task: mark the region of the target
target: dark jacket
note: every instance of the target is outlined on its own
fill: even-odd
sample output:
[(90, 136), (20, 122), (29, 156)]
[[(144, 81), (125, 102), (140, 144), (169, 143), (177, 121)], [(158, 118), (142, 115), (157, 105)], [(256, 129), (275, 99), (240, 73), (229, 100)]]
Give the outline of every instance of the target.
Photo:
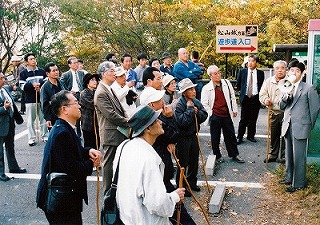
[[(95, 91), (91, 91), (90, 89), (86, 88), (80, 93), (81, 117), (81, 126), (82, 130), (87, 131), (94, 131), (94, 115), (95, 111), (94, 104), (94, 95)], [(95, 123), (97, 129), (98, 127), (97, 116), (96, 118), (95, 116)]]
[[(32, 83), (36, 81), (42, 86), (46, 77), (46, 74), (44, 70), (40, 68), (36, 67), (37, 68), (33, 71), (29, 69), (28, 67), (22, 71), (21, 72), (19, 78), (19, 82), (20, 84), (23, 88), (25, 95), (25, 103), (35, 103), (37, 102), (40, 103), (40, 92), (36, 93)], [(36, 97), (37, 97), (37, 101), (36, 102)]]
[(78, 194), (77, 208), (80, 211), (82, 211), (82, 198), (88, 204), (87, 186), (86, 177), (92, 174), (93, 164), (89, 157), (89, 148), (84, 148), (81, 146), (81, 142), (74, 130), (69, 123), (64, 120), (58, 118), (50, 133), (49, 137), (44, 150), (44, 155), (42, 164), (41, 177), (38, 186), (36, 202), (38, 207), (45, 209), (44, 207), (48, 185), (46, 180), (46, 176), (50, 170), (50, 152), (51, 154), (51, 172), (55, 172), (66, 173), (76, 179), (75, 189)]
[[(181, 96), (178, 100), (175, 110), (175, 117), (181, 131), (184, 138), (190, 136), (195, 135), (196, 133), (196, 129), (195, 112), (194, 107), (190, 106), (187, 106), (187, 102), (184, 96)], [(204, 122), (208, 116), (208, 114), (199, 100), (195, 99), (192, 100), (194, 104), (198, 109), (198, 113), (196, 114), (198, 126), (198, 132), (200, 128), (200, 124)]]
[[(239, 71), (237, 77), (237, 88), (239, 92), (240, 90), (240, 96), (239, 98), (241, 104), (243, 100), (245, 95), (246, 95), (247, 85), (247, 78), (248, 70), (247, 68)], [(257, 83), (258, 93), (260, 92), (264, 79), (264, 73), (262, 70), (258, 70), (257, 68)]]
[[(64, 85), (65, 89), (70, 91), (72, 90), (73, 80), (73, 76), (71, 70), (69, 70), (61, 75), (61, 81)], [(83, 90), (83, 79), (84, 75), (85, 75), (83, 71), (77, 71), (78, 79), (77, 81), (80, 91)]]
[(47, 121), (51, 121), (52, 125), (53, 125), (56, 119), (56, 116), (54, 116), (51, 110), (50, 104), (52, 96), (62, 90), (65, 90), (65, 88), (63, 84), (58, 79), (58, 84), (57, 86), (51, 83), (50, 81), (46, 80), (46, 81), (42, 86), (40, 90), (40, 98), (41, 108), (43, 112), (44, 116), (44, 119)]

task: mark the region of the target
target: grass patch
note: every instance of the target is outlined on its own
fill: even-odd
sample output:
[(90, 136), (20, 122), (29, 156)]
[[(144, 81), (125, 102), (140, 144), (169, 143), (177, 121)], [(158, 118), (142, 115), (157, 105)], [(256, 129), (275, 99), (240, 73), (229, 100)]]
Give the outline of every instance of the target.
[[(316, 194), (320, 193), (320, 166), (318, 163), (314, 162), (315, 163), (307, 164), (306, 175), (306, 179), (307, 187), (304, 192), (305, 195), (312, 194)], [(280, 179), (284, 179), (285, 173), (285, 167), (284, 165), (280, 165), (280, 166), (276, 168), (274, 172), (279, 178)]]

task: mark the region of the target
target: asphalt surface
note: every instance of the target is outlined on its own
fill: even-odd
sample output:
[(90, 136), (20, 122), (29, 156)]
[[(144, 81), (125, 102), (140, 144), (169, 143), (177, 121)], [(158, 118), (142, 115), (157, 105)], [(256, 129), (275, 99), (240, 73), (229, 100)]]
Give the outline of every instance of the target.
[[(263, 177), (269, 170), (273, 170), (279, 163), (268, 163), (268, 169), (263, 161), (266, 153), (267, 113), (267, 109), (261, 109), (257, 125), (257, 143), (253, 143), (245, 139), (243, 143), (238, 146), (240, 155), (246, 162), (243, 164), (236, 163), (227, 157), (227, 153), (222, 143), (222, 152), (225, 162), (218, 165), (213, 176), (208, 177), (210, 183), (224, 182), (228, 186), (228, 190), (224, 200), (223, 207), (219, 214), (209, 216), (212, 224), (237, 224), (237, 217), (245, 218), (249, 221), (253, 219), (252, 209), (260, 204), (258, 196), (264, 191), (263, 184)], [(16, 125), (16, 138), (15, 145), (16, 155), (19, 165), (27, 169), (27, 174), (15, 174), (5, 173), (9, 176), (14, 178), (7, 182), (0, 182), (0, 225), (23, 224), (23, 225), (44, 224), (48, 224), (42, 210), (36, 208), (35, 198), (41, 165), (44, 143), (40, 142), (35, 146), (29, 147), (27, 143), (26, 121), (22, 125)], [(94, 173), (92, 177), (88, 177), (89, 205), (84, 205), (83, 218), (83, 224), (87, 225), (96, 224), (96, 206), (97, 180)], [(210, 145), (209, 127), (203, 125), (199, 132), (201, 146), (206, 158), (212, 151)], [(192, 216), (199, 221), (198, 224), (206, 224), (200, 211), (195, 205), (192, 198), (186, 198), (185, 204)], [(204, 179), (202, 170), (199, 169), (199, 180), (201, 186)], [(239, 116), (235, 121), (235, 128), (237, 132)], [(203, 185), (201, 192), (197, 196), (203, 194), (206, 190)], [(100, 194), (100, 204), (103, 198)]]

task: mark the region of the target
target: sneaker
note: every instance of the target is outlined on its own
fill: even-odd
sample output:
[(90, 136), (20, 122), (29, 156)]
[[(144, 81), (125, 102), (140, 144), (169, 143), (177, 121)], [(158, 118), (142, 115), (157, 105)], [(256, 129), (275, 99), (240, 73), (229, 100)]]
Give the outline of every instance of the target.
[(36, 144), (35, 140), (29, 140), (28, 142), (29, 146), (35, 146)]

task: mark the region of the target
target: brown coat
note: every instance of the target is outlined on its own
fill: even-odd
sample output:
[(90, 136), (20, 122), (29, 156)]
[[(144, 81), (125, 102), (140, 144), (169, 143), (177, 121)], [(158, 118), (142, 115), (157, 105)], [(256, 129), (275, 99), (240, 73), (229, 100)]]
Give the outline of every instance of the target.
[(97, 115), (99, 127), (99, 133), (100, 135), (102, 148), (105, 148), (105, 146), (117, 146), (127, 138), (117, 130), (117, 127), (120, 126), (128, 127), (127, 119), (124, 110), (116, 96), (113, 95), (102, 82), (100, 82), (95, 93), (94, 98), (94, 103)]

